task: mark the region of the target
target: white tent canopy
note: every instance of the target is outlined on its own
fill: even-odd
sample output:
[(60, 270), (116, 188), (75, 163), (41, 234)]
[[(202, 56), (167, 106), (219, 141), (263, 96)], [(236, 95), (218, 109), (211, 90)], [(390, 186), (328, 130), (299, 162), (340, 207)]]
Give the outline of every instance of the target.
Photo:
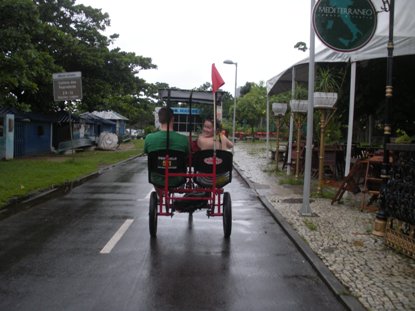
[[(356, 62), (364, 60), (387, 57), (387, 45), (389, 33), (389, 13), (380, 10), (383, 5), (382, 0), (372, 0), (375, 7), (378, 12), (378, 23), (376, 31), (372, 39), (366, 46), (359, 50), (348, 53), (334, 51), (328, 48), (324, 48), (315, 54), (315, 63), (345, 62)], [(412, 14), (415, 12), (415, 0), (395, 0), (394, 44), (394, 56), (415, 55), (415, 19)], [(296, 73), (295, 72), (296, 81), (301, 82), (307, 82), (308, 78), (308, 66), (309, 58), (305, 58), (267, 81), (267, 91), (268, 95), (274, 95), (291, 89), (292, 67), (295, 67)]]

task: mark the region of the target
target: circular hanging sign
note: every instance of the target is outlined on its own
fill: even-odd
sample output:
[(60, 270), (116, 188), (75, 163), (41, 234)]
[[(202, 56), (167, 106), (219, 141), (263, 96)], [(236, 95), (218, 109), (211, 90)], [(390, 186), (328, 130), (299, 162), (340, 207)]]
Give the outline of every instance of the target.
[(366, 45), (371, 39), (376, 31), (377, 23), (377, 13), (374, 6), (370, 0), (319, 0), (315, 6), (313, 12), (313, 24), (316, 34), (323, 43), (330, 48), (342, 52), (349, 52), (357, 50)]

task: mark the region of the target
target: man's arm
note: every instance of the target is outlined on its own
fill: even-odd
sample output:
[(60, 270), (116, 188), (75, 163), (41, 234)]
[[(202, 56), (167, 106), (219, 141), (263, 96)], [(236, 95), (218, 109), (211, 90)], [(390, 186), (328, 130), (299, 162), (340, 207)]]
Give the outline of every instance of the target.
[(224, 135), (222, 135), (222, 140), (224, 141), (226, 148), (227, 149), (231, 149), (233, 147), (233, 143)]

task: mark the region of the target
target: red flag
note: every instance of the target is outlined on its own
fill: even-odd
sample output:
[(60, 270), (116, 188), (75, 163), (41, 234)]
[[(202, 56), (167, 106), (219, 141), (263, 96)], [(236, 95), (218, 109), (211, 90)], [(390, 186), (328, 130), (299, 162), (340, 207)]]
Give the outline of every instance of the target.
[(225, 84), (225, 83), (217, 70), (214, 63), (213, 65), (212, 63), (212, 89), (213, 93), (217, 93), (216, 92), (221, 86)]

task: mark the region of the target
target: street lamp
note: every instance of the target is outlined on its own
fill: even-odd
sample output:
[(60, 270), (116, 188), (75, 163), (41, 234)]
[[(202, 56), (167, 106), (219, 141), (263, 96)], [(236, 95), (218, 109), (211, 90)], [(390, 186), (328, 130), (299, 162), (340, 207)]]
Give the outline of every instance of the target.
[[(337, 100), (337, 93), (315, 92), (314, 95), (314, 108), (320, 110), (320, 138), (319, 161), (319, 172), (317, 192), (320, 196), (322, 194), (323, 180), (324, 167), (325, 147), (324, 143), (325, 133), (325, 129), (332, 116), (333, 116), (335, 111), (334, 106)], [(329, 113), (326, 113), (330, 110), (333, 110)]]
[(278, 172), (279, 144), (279, 138), (281, 123), (281, 118), (285, 115), (287, 108), (287, 104), (285, 103), (273, 103), (272, 106), (272, 110), (276, 118), (276, 127), (277, 131), (276, 142), (276, 150), (275, 157), (276, 165), (276, 169)]
[(308, 108), (308, 101), (306, 100), (290, 100), (290, 107), (294, 117), (293, 118), (295, 121), (297, 129), (297, 133), (296, 160), (296, 171), (295, 178), (298, 179), (299, 173), (300, 148), (301, 132), (301, 127), (304, 115), (307, 112)]
[[(234, 99), (233, 116), (232, 135), (232, 140), (233, 146), (235, 143), (235, 129), (236, 105), (236, 99), (237, 93), (236, 95), (237, 89), (237, 66), (238, 66), (237, 62), (233, 62), (232, 60), (225, 60), (224, 63), (225, 64), (235, 65), (235, 82), (234, 95)], [(233, 148), (232, 146), (232, 152), (233, 150), (234, 146)]]
[[(387, 55), (386, 74), (385, 103), (384, 116), (384, 124), (383, 161), (380, 176), (383, 180), (383, 188), (386, 188), (386, 185), (390, 177), (389, 151), (387, 147), (389, 142), (390, 144), (391, 128), (389, 112), (389, 108), (392, 103), (393, 95), (393, 63), (394, 41), (394, 24), (395, 0), (388, 1), (383, 1), (384, 6), (380, 8), (388, 13), (389, 10), (389, 33), (387, 45), (388, 57)], [(386, 200), (382, 200), (376, 216), (373, 232), (372, 233), (377, 236), (385, 236), (387, 215), (385, 210), (386, 206), (385, 205)]]

